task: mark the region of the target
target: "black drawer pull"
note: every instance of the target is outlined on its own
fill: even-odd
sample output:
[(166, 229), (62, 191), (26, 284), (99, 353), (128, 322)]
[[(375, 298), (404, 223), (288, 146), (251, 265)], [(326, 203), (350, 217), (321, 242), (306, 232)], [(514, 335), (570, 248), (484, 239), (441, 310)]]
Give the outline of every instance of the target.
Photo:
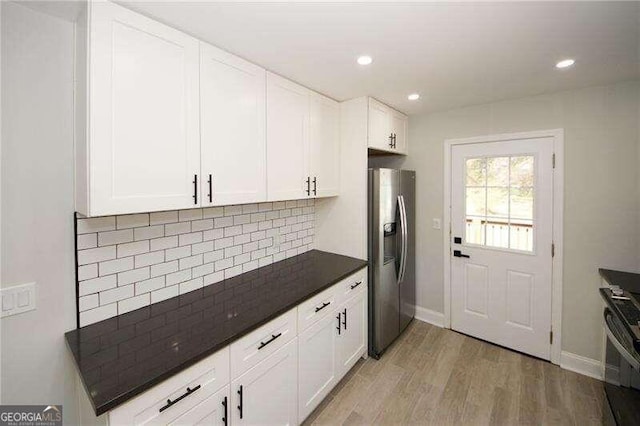
[(345, 308), (343, 312), (344, 317), (343, 320), (343, 326), (346, 331), (347, 329), (347, 309)]
[(320, 311), (325, 308), (331, 304), (331, 302), (326, 302), (322, 304), (322, 306), (314, 308), (316, 313)]
[(258, 350), (262, 349), (263, 348), (278, 338), (283, 334), (281, 333), (276, 334), (278, 335), (272, 335), (272, 336), (269, 340), (265, 342), (261, 342), (259, 348), (258, 346)]
[(337, 317), (336, 317), (338, 321), (338, 326), (337, 328), (339, 336), (341, 333), (341, 313), (338, 313)]
[(192, 388), (187, 387), (186, 392), (174, 400), (172, 401), (171, 399), (167, 399), (167, 404), (159, 409), (159, 412), (162, 412), (183, 399), (190, 395), (201, 388), (201, 385), (197, 385), (196, 387)]
[(350, 286), (351, 290), (355, 289), (357, 287), (361, 284), (362, 284), (362, 281), (359, 281), (357, 282), (353, 285)]
[(222, 400), (222, 404), (224, 408), (224, 415), (222, 419), (223, 422), (225, 426), (227, 426), (228, 422), (227, 417), (228, 417), (227, 398), (225, 395), (223, 402)]
[(241, 384), (237, 392), (239, 396), (239, 404), (237, 407), (239, 410), (239, 415), (241, 420), (243, 417), (243, 387)]

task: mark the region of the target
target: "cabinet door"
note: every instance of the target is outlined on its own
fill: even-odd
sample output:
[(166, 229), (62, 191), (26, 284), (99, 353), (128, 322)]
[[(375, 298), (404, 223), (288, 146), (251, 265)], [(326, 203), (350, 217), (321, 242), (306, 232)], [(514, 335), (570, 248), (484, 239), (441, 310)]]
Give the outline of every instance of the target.
[(388, 151), (392, 150), (391, 145), (391, 110), (385, 105), (371, 98), (369, 100), (369, 112), (368, 135), (368, 147), (371, 148)]
[(223, 205), (265, 201), (266, 194), (265, 70), (219, 49), (202, 43), (200, 59), (201, 139), (201, 159), (202, 181), (201, 189), (202, 205)]
[(297, 425), (297, 356), (298, 342), (296, 338), (240, 377), (232, 382), (231, 393), (232, 425), (246, 425)]
[(198, 206), (200, 200), (195, 194), (194, 177), (199, 174), (199, 81), (198, 72), (199, 44), (196, 39), (110, 2), (91, 2), (90, 50), (89, 143), (89, 215), (100, 215), (154, 211)]
[(186, 412), (167, 424), (173, 426), (214, 425), (227, 426), (229, 423), (228, 416), (230, 408), (229, 395), (230, 397), (229, 384), (214, 394), (205, 399)]
[(408, 143), (407, 136), (408, 132), (407, 131), (408, 120), (406, 116), (396, 111), (392, 111), (391, 116), (391, 130), (395, 137), (395, 144), (394, 150), (400, 153), (407, 154)]
[(339, 163), (340, 155), (339, 103), (321, 95), (315, 93), (311, 95), (310, 106), (310, 173), (312, 181), (313, 196), (323, 197), (330, 196), (335, 196), (339, 194), (340, 171)]
[(355, 295), (341, 306), (338, 311), (341, 315), (342, 329), (337, 341), (338, 365), (339, 376), (340, 378), (350, 370), (357, 361), (365, 352), (367, 348), (367, 291), (361, 291)]
[(267, 196), (270, 201), (293, 199), (298, 199), (307, 197), (308, 160), (309, 90), (292, 82), (267, 72)]
[(298, 411), (300, 424), (311, 413), (328, 394), (337, 381), (336, 346), (337, 324), (335, 308), (333, 314), (321, 320), (299, 335), (299, 369), (298, 374), (300, 378), (299, 385), (299, 406)]

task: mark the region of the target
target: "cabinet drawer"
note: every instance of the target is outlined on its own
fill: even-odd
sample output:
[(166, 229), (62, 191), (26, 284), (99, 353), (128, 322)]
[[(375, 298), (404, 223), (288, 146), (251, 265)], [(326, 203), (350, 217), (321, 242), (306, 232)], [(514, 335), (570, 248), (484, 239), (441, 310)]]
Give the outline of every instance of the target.
[(304, 330), (319, 320), (334, 312), (339, 302), (340, 285), (336, 284), (311, 298), (298, 306), (298, 328), (300, 332)]
[[(230, 380), (229, 371), (229, 348), (227, 347), (168, 379), (119, 407), (109, 413), (109, 425), (144, 425), (169, 424), (177, 419), (228, 384)], [(168, 400), (176, 401), (166, 408)]]
[(340, 298), (340, 302), (346, 301), (353, 295), (367, 288), (368, 274), (368, 268), (364, 268), (341, 281), (337, 286), (340, 288), (339, 292)]
[(296, 314), (297, 310), (295, 308), (264, 325), (231, 344), (230, 348), (231, 364), (231, 374), (233, 380), (267, 357), (295, 337), (297, 333), (296, 319)]

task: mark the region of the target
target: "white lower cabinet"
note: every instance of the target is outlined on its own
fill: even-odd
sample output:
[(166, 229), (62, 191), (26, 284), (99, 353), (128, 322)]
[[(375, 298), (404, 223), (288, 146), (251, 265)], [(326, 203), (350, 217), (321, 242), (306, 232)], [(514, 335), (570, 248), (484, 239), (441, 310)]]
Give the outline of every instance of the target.
[(299, 420), (303, 421), (320, 403), (329, 393), (337, 381), (336, 342), (337, 334), (337, 323), (334, 314), (319, 321), (299, 335), (299, 371), (299, 393), (298, 397), (299, 403)]
[(338, 310), (340, 316), (341, 330), (338, 340), (337, 349), (338, 372), (341, 377), (348, 372), (367, 349), (367, 292), (361, 291), (344, 303)]
[(367, 351), (367, 298), (366, 269), (362, 269), (239, 339), (230, 345), (157, 385), (99, 418), (81, 419), (83, 424), (95, 423), (100, 419), (102, 424), (121, 425), (294, 425), (302, 423), (347, 372)]
[(231, 418), (234, 425), (297, 425), (297, 390), (298, 376), (297, 372), (298, 354), (297, 337), (238, 378), (232, 381), (231, 388), (232, 414)]

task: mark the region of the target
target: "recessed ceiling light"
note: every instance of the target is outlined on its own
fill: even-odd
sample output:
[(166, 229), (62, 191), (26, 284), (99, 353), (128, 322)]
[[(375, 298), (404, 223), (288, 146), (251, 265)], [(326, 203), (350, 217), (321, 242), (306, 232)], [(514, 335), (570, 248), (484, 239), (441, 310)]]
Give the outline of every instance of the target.
[(556, 64), (556, 68), (566, 68), (571, 66), (574, 65), (575, 61), (574, 59), (566, 59), (561, 61), (560, 61)]
[(417, 93), (413, 93), (409, 95), (408, 96), (408, 100), (414, 101), (420, 98), (420, 95)]
[(372, 63), (373, 59), (369, 56), (363, 55), (365, 56), (359, 56), (357, 60), (358, 64), (363, 65), (368, 65)]

